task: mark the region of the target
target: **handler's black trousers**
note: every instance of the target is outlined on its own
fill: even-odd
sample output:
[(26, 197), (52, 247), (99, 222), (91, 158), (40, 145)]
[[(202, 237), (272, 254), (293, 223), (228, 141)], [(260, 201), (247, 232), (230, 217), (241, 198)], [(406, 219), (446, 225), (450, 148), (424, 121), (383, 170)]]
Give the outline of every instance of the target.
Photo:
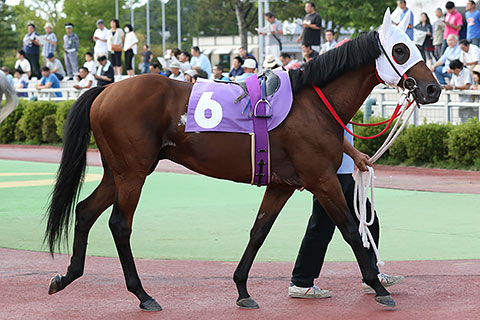
[[(314, 285), (314, 279), (319, 277), (324, 260), (328, 245), (332, 238), (335, 230), (335, 225), (327, 214), (325, 210), (314, 197), (312, 213), (296, 261), (291, 280), (294, 285), (301, 287), (310, 287)], [(350, 211), (358, 226), (359, 222), (354, 213), (354, 188), (355, 182), (351, 174), (337, 174), (338, 178), (340, 182)], [(376, 214), (374, 222), (369, 228), (378, 248), (379, 234), (379, 223)], [(366, 251), (373, 267), (378, 271), (376, 264), (377, 260), (372, 247)], [(371, 203), (367, 200), (367, 222), (370, 218)]]

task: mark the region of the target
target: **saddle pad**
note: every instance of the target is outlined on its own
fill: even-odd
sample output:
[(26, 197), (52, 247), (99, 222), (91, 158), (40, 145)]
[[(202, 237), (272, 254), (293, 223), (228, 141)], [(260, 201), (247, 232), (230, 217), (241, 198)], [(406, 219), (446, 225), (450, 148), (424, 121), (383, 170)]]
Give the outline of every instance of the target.
[[(244, 90), (238, 85), (233, 83), (221, 83), (208, 80), (199, 80), (194, 85), (189, 99), (187, 117), (185, 132), (222, 132), (253, 133), (253, 121), (249, 116), (251, 109), (244, 111), (250, 99), (248, 95), (237, 103), (233, 103), (235, 99), (244, 94)], [(272, 106), (272, 117), (267, 120), (268, 130), (270, 131), (274, 129), (287, 117), (292, 105), (293, 97), (290, 80), (287, 72), (283, 71), (273, 71), (280, 77), (281, 83), (279, 90), (266, 98)]]

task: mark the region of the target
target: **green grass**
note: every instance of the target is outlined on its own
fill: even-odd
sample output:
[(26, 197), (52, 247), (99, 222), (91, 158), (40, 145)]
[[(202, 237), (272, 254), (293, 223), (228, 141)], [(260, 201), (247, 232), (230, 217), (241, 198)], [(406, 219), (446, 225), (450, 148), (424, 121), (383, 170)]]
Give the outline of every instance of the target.
[[(248, 241), (248, 236), (265, 189), (201, 176), (166, 173), (154, 173), (147, 179), (134, 220), (132, 245), (135, 256), (145, 258), (238, 261)], [(402, 191), (377, 188), (375, 196), (377, 211), (380, 215), (381, 232), (380, 249), (383, 260), (452, 259), (478, 259), (480, 243), (480, 196), (476, 195)], [(44, 226), (43, 218), (51, 186), (33, 187), (0, 188), (0, 247), (30, 250), (46, 250), (42, 245)], [(312, 197), (309, 192), (295, 192), (280, 215), (258, 256), (258, 261), (294, 261), (310, 214)], [(111, 207), (100, 218), (90, 232), (88, 255), (117, 256), (108, 226)], [(53, 164), (0, 160), (0, 173), (11, 172), (56, 172), (57, 165)], [(327, 261), (354, 261), (354, 256), (337, 231), (327, 253)], [(51, 178), (51, 176), (21, 177), (0, 177), (0, 182)], [(83, 186), (81, 199), (85, 198), (99, 182), (88, 182)], [(101, 173), (103, 169), (90, 166), (88, 173)], [(66, 251), (71, 252), (70, 243)]]

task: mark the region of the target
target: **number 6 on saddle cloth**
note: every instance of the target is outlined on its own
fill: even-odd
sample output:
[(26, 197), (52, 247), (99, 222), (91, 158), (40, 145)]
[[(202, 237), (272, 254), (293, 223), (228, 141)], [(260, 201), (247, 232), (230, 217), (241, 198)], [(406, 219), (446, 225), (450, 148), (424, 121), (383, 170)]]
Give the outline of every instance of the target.
[[(185, 132), (229, 132), (250, 134), (252, 138), (252, 179), (251, 183), (259, 186), (268, 184), (270, 179), (270, 164), (269, 160), (270, 156), (268, 137), (268, 132), (276, 128), (288, 115), (292, 105), (293, 98), (290, 80), (287, 71), (272, 71), (263, 76), (254, 75), (246, 79), (245, 83), (219, 82), (208, 80), (200, 80), (194, 85), (189, 99)], [(273, 90), (266, 85), (269, 77), (278, 78), (280, 83), (278, 90)]]

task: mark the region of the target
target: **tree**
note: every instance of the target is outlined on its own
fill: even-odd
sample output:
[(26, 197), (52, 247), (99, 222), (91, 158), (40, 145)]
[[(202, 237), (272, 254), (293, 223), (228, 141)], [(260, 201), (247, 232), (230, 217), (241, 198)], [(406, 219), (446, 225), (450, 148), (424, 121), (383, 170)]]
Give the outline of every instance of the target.
[(20, 44), (16, 33), (12, 27), (14, 24), (14, 13), (9, 6), (5, 5), (5, 0), (0, 0), (0, 60), (0, 64), (3, 65), (3, 61), (5, 56), (7, 52), (17, 48)]

